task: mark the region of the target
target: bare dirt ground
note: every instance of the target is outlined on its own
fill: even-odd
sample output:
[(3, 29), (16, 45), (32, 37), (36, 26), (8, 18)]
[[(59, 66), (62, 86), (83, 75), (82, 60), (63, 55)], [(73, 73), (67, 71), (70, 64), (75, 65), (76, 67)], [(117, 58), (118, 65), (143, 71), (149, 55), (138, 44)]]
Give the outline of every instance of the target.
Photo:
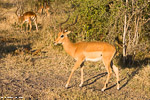
[[(2, 8), (1, 6), (0, 11), (0, 70), (0, 97), (22, 97), (23, 99), (54, 100), (115, 100), (117, 99), (122, 100), (149, 100), (150, 96), (150, 66), (147, 58), (146, 62), (140, 61), (136, 61), (128, 67), (119, 66), (120, 80), (120, 89), (118, 92), (116, 85), (116, 81), (115, 74), (113, 73), (108, 85), (108, 89), (103, 92), (101, 90), (103, 86), (106, 79), (107, 75), (104, 65), (100, 62), (94, 63), (90, 62), (86, 62), (84, 66), (84, 86), (81, 88), (79, 88), (80, 80), (80, 68), (74, 74), (69, 85), (71, 87), (67, 89), (64, 87), (68, 78), (72, 68), (75, 62), (75, 60), (65, 53), (61, 46), (53, 46), (51, 38), (53, 38), (51, 34), (51, 30), (43, 29), (46, 25), (41, 28), (37, 33), (34, 26), (31, 32), (21, 31), (19, 26), (17, 24), (17, 17), (14, 13), (16, 9), (14, 6), (10, 9)], [(39, 20), (38, 22), (38, 26), (43, 25), (42, 20), (40, 16), (38, 16)], [(41, 39), (47, 37), (45, 40)]]

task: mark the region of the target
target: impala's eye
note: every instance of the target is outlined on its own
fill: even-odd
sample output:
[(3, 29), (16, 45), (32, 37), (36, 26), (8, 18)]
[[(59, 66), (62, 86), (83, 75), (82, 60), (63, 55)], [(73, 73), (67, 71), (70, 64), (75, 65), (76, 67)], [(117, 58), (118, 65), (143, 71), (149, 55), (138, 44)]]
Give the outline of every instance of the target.
[(63, 35), (59, 36), (62, 38), (65, 36)]

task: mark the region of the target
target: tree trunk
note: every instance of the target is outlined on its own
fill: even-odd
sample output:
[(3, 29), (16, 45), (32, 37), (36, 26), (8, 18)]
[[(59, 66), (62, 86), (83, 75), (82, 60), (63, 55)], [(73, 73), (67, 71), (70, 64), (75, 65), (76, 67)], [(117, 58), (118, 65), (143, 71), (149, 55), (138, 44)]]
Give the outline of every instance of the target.
[(123, 40), (123, 64), (125, 64), (126, 54), (126, 38), (127, 28), (126, 24), (127, 16), (125, 13), (124, 27)]

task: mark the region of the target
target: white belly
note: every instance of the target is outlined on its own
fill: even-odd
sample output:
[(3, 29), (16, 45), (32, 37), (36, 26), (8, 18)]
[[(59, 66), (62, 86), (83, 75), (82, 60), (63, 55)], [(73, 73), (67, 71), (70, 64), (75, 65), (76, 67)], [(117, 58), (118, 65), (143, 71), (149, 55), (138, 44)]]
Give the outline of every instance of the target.
[(103, 57), (100, 57), (92, 59), (91, 58), (87, 58), (84, 60), (89, 61), (96, 62), (101, 60), (102, 58)]
[(26, 20), (24, 21), (28, 23), (30, 21), (28, 19), (24, 19)]
[(84, 52), (85, 58), (86, 56), (85, 60), (88, 61), (96, 62), (101, 60), (102, 58), (102, 52)]

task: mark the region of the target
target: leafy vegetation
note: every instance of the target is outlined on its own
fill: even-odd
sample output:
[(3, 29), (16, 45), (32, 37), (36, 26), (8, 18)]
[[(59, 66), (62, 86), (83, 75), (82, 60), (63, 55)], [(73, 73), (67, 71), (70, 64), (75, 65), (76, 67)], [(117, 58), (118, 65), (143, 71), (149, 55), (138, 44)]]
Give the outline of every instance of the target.
[[(133, 48), (139, 46), (136, 44), (140, 44), (142, 41), (142, 39), (147, 39), (147, 40), (143, 42), (147, 42), (150, 43), (149, 39), (148, 41), (149, 36), (144, 36), (144, 34), (149, 34), (149, 31), (147, 31), (149, 24), (149, 17), (150, 17), (149, 13), (150, 3), (146, 0), (129, 1), (127, 7), (125, 1), (118, 1), (104, 0), (106, 1), (100, 0), (93, 0), (95, 1), (87, 0), (73, 0), (71, 3), (75, 10), (73, 13), (73, 16), (79, 15), (80, 17), (78, 21), (78, 24), (74, 32), (79, 34), (78, 35), (76, 41), (81, 35), (83, 41), (84, 40), (89, 41), (96, 40), (100, 40), (109, 42), (113, 44), (114, 44), (115, 40), (122, 43), (122, 39), (119, 38), (124, 36), (123, 35), (124, 29), (123, 30), (124, 24), (124, 17), (126, 13), (127, 15), (127, 30), (126, 39), (127, 45), (126, 43), (127, 48), (127, 52), (128, 52), (132, 51)], [(150, 50), (148, 49), (147, 48), (148, 51), (147, 52)], [(148, 47), (148, 45), (145, 46)], [(132, 54), (134, 52), (130, 53)]]

